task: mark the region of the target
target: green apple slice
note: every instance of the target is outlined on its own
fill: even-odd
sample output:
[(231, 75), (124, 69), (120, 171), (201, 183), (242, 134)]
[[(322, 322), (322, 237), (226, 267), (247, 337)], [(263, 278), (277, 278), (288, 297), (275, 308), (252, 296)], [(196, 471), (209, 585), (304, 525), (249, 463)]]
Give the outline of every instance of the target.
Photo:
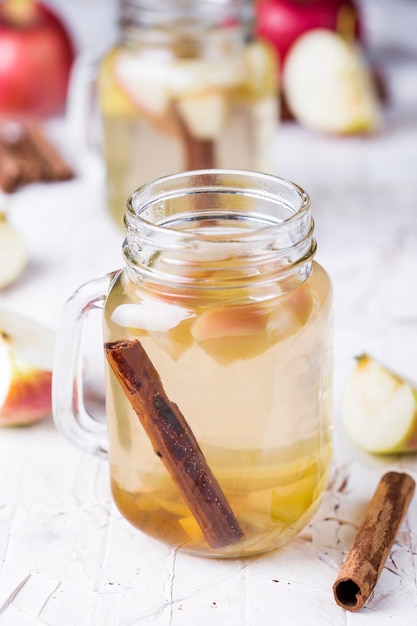
[(342, 423), (347, 436), (360, 448), (368, 452), (383, 454), (417, 451), (417, 391), (407, 382), (371, 357), (366, 354), (358, 358), (357, 365), (348, 378), (342, 398)]

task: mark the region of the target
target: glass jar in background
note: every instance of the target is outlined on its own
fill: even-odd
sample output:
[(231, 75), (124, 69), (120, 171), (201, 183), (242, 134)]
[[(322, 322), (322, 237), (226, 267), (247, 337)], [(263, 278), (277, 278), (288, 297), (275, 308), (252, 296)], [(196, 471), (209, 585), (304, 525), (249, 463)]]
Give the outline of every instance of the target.
[(127, 197), (139, 186), (158, 177), (186, 170), (217, 168), (246, 169), (272, 173), (275, 130), (279, 120), (276, 57), (270, 46), (253, 36), (253, 3), (248, 0), (175, 0), (160, 2), (153, 0), (120, 0), (120, 40), (105, 56), (99, 66), (98, 81), (98, 101), (101, 114), (108, 206), (113, 217), (121, 226)]
[[(148, 183), (130, 197), (126, 213), (125, 268), (111, 275), (86, 284), (70, 298), (64, 309), (57, 340), (53, 384), (54, 418), (59, 429), (77, 443), (94, 452), (108, 453), (113, 498), (122, 515), (140, 530), (157, 539), (194, 554), (221, 557), (241, 557), (273, 549), (291, 540), (309, 521), (320, 504), (327, 482), (331, 460), (333, 419), (332, 288), (327, 273), (314, 259), (316, 249), (309, 197), (298, 185), (269, 175), (243, 171), (209, 170), (176, 174)], [(106, 369), (107, 432), (85, 412), (82, 383), (82, 323), (94, 307), (103, 307), (103, 333)]]

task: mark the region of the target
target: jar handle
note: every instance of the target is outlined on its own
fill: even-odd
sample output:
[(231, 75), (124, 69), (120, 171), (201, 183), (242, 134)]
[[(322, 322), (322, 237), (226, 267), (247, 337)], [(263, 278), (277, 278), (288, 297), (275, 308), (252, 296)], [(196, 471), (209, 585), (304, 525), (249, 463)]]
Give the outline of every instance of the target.
[(72, 67), (68, 89), (66, 111), (66, 124), (70, 150), (76, 159), (78, 169), (80, 174), (93, 182), (102, 183), (104, 179), (105, 169), (102, 153), (102, 133), (99, 110), (97, 99), (97, 79), (99, 62), (107, 46), (102, 44), (97, 48), (89, 49), (79, 54)]
[(52, 383), (52, 410), (54, 422), (57, 427), (67, 438), (80, 447), (100, 456), (108, 456), (107, 425), (90, 414), (85, 405), (84, 398), (83, 361), (84, 353), (84, 337), (85, 323), (89, 314), (95, 309), (103, 309), (110, 287), (115, 276), (119, 272), (113, 272), (92, 280), (80, 287), (65, 303), (62, 311), (58, 329), (55, 350)]

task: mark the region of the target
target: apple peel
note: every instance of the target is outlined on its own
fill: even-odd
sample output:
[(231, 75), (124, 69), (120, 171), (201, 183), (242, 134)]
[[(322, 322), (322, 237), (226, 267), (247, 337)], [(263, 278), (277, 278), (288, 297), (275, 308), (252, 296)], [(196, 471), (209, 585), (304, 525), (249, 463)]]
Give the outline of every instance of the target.
[(417, 390), (408, 382), (365, 353), (357, 359), (357, 365), (348, 378), (342, 398), (342, 423), (347, 436), (361, 449), (371, 453), (380, 454), (387, 454), (412, 452), (417, 450)]

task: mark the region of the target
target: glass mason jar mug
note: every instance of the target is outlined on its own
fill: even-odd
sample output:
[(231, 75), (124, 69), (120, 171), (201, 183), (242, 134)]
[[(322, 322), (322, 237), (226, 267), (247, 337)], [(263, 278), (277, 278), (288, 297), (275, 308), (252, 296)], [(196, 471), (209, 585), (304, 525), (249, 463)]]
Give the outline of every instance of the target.
[[(72, 122), (71, 135), (89, 138), (92, 133), (89, 113), (93, 106), (84, 99), (97, 99), (101, 131), (101, 155), (104, 159), (108, 210), (122, 227), (125, 201), (135, 188), (158, 177), (182, 171), (213, 168), (251, 169), (272, 173), (274, 136), (279, 120), (278, 78), (277, 59), (270, 45), (254, 36), (253, 2), (249, 0), (173, 0), (156, 2), (152, 0), (119, 0), (119, 38), (94, 64), (94, 70), (80, 61), (72, 75), (68, 117)], [(81, 160), (87, 149), (83, 139), (74, 149)], [(87, 89), (91, 74), (96, 78), (94, 90)]]
[(203, 170), (173, 175), (145, 184), (129, 198), (125, 219), (127, 234), (123, 247), (126, 267), (110, 276), (85, 284), (65, 305), (57, 342), (53, 387), (54, 417), (58, 428), (79, 444), (91, 450), (107, 454), (107, 437), (84, 407), (80, 379), (82, 321), (94, 306), (103, 306), (103, 326), (108, 448), (113, 499), (122, 515), (137, 528), (154, 537), (192, 553), (220, 557), (239, 557), (269, 550), (289, 541), (311, 518), (318, 507), (326, 485), (331, 458), (333, 409), (332, 386), (332, 289), (327, 273), (313, 258), (316, 250), (309, 197), (297, 184), (269, 175), (237, 170)]

